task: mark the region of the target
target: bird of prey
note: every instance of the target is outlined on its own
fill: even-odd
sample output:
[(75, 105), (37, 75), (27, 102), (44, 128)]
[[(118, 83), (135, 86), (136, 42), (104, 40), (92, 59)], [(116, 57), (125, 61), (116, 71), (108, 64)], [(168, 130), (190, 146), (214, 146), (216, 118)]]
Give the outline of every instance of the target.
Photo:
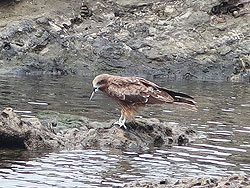
[(139, 108), (143, 107), (147, 104), (162, 104), (166, 103), (181, 104), (195, 109), (195, 102), (193, 101), (191, 96), (181, 93), (175, 92), (159, 86), (152, 82), (140, 77), (125, 77), (106, 74), (102, 74), (95, 77), (92, 83), (93, 85), (93, 91), (91, 95), (90, 100), (92, 99), (95, 93), (99, 90), (104, 93), (112, 99), (119, 105), (121, 106), (121, 115), (118, 122), (114, 123), (122, 127), (122, 126), (126, 129), (125, 123), (127, 119), (134, 121), (134, 114), (138, 112)]

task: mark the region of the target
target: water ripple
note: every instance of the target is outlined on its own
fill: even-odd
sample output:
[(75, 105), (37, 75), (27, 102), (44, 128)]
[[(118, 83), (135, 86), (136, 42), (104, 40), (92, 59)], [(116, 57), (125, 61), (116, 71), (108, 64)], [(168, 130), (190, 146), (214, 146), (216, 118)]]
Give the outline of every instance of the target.
[[(235, 173), (243, 173), (250, 174), (250, 165), (249, 112), (250, 90), (249, 84), (243, 83), (178, 82), (174, 82), (163, 80), (155, 80), (161, 85), (176, 91), (181, 91), (194, 96), (198, 106), (198, 112), (192, 112), (184, 110), (172, 105), (151, 106), (144, 109), (137, 117), (154, 117), (173, 126), (179, 125), (185, 128), (190, 127), (198, 131), (199, 139), (186, 146), (174, 146), (166, 148), (156, 148), (144, 153), (133, 151), (87, 150), (63, 151), (56, 153), (28, 153), (24, 151), (15, 151), (1, 150), (0, 161), (0, 181), (4, 187), (103, 187), (122, 186), (127, 182), (137, 180), (141, 181), (160, 180), (170, 177), (179, 178), (188, 177), (228, 175)], [(0, 77), (0, 104), (2, 108), (11, 106), (22, 117), (35, 117), (39, 111), (50, 110), (62, 113), (86, 116), (91, 120), (100, 122), (118, 118), (121, 112), (117, 105), (102, 94), (96, 95), (93, 102), (88, 102), (92, 87), (91, 82), (93, 78), (73, 77), (26, 77)]]

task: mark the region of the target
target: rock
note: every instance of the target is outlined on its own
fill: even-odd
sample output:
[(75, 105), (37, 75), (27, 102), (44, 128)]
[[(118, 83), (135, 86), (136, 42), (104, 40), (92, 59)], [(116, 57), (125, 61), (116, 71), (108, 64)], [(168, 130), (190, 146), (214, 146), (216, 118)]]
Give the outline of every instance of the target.
[(21, 20), (23, 21), (18, 21), (12, 22), (7, 25), (1, 30), (0, 34), (0, 38), (3, 40), (8, 39), (6, 40), (11, 39), (18, 35), (23, 34), (31, 33), (31, 32), (35, 31), (35, 29), (34, 25), (31, 21), (27, 20)]
[[(174, 134), (172, 129), (170, 125), (162, 123), (155, 119), (148, 119), (146, 120), (142, 120), (135, 123), (130, 123), (126, 124), (128, 130), (124, 130), (114, 125), (109, 128), (98, 128), (91, 131), (91, 134), (87, 134), (82, 140), (81, 143), (84, 148), (94, 147), (98, 146), (101, 148), (109, 148), (124, 149), (143, 150), (147, 150), (156, 146), (159, 147), (173, 145), (184, 145), (189, 143), (189, 139), (190, 135), (184, 136), (184, 131), (180, 129), (176, 128)], [(74, 138), (80, 138), (82, 133), (78, 131)], [(186, 141), (180, 141), (180, 138), (185, 137)], [(191, 137), (195, 135), (194, 132)]]
[(68, 115), (64, 115), (56, 113), (43, 113), (40, 117), (41, 121), (37, 118), (21, 118), (16, 115), (11, 108), (5, 108), (0, 115), (0, 148), (20, 148), (30, 150), (59, 150), (64, 148), (69, 149), (85, 149), (89, 148), (98, 149), (127, 149), (139, 151), (144, 151), (154, 147), (164, 147), (174, 145), (186, 145), (196, 137), (195, 131), (186, 130), (179, 126), (161, 122), (157, 119), (140, 119), (135, 122), (131, 122), (126, 124), (128, 128), (125, 130), (111, 123), (107, 122), (100, 123), (96, 122), (91, 122), (87, 119), (83, 117)]
[(30, 150), (45, 150), (58, 149), (63, 146), (61, 141), (57, 137), (48, 127), (44, 127), (37, 118), (20, 118), (13, 112), (12, 108), (6, 108), (1, 112), (0, 117), (0, 148), (18, 148)]
[[(75, 1), (69, 1), (62, 3), (58, 0), (51, 3), (41, 0), (35, 6), (25, 1), (12, 5), (0, 7), (2, 21), (0, 32), (0, 60), (4, 63), (0, 64), (0, 73), (27, 74), (55, 74), (62, 75), (73, 74), (84, 75), (97, 74), (105, 72), (130, 75), (149, 75), (153, 77), (163, 77), (171, 79), (214, 80), (229, 80), (248, 81), (249, 75), (241, 65), (240, 56), (249, 54), (250, 49), (249, 40), (250, 26), (250, 14), (244, 13), (250, 6), (248, 2), (226, 1), (221, 2), (211, 1), (192, 0), (184, 3), (180, 0), (174, 2), (170, 1), (153, 0), (145, 2), (141, 0), (133, 1), (99, 1)], [(16, 15), (8, 16), (15, 5)], [(239, 71), (234, 71), (236, 66)]]
[(224, 1), (222, 2), (218, 5), (213, 6), (211, 10), (211, 14), (217, 14), (215, 15), (224, 14), (230, 14), (230, 13), (232, 14), (237, 11), (238, 11), (245, 6), (244, 5), (242, 2), (241, 4), (239, 0), (236, 0), (232, 1)]
[(132, 182), (128, 184), (127, 183), (124, 187), (130, 188), (137, 187), (135, 188), (146, 187), (150, 187), (155, 188), (153, 187), (162, 188), (173, 188), (171, 187), (179, 188), (198, 187), (196, 188), (213, 187), (220, 187), (224, 188), (228, 187), (232, 188), (249, 187), (250, 185), (250, 181), (246, 176), (242, 175), (230, 175), (232, 176), (224, 177), (202, 177), (185, 179), (181, 179), (177, 180), (173, 178), (168, 178), (159, 182)]

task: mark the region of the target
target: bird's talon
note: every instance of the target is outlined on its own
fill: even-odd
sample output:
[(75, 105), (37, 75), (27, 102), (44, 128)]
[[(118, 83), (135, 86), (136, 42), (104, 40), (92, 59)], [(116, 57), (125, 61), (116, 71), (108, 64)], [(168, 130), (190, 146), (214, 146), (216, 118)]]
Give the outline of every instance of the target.
[(125, 127), (123, 128), (127, 129), (126, 125), (124, 124), (120, 124), (120, 128)]
[(127, 128), (125, 124), (118, 121), (113, 123), (115, 125), (119, 125), (120, 128), (124, 127), (126, 130)]

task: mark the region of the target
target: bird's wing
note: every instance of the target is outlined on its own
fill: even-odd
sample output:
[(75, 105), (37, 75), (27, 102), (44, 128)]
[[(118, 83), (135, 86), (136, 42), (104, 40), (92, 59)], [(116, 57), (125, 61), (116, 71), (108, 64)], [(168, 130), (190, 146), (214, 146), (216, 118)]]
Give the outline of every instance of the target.
[(119, 77), (114, 79), (108, 83), (108, 86), (106, 91), (108, 95), (115, 99), (131, 104), (159, 104), (167, 102), (171, 103), (174, 102), (174, 101), (173, 97), (166, 92), (161, 91), (159, 86), (153, 83), (142, 78), (134, 77)]

